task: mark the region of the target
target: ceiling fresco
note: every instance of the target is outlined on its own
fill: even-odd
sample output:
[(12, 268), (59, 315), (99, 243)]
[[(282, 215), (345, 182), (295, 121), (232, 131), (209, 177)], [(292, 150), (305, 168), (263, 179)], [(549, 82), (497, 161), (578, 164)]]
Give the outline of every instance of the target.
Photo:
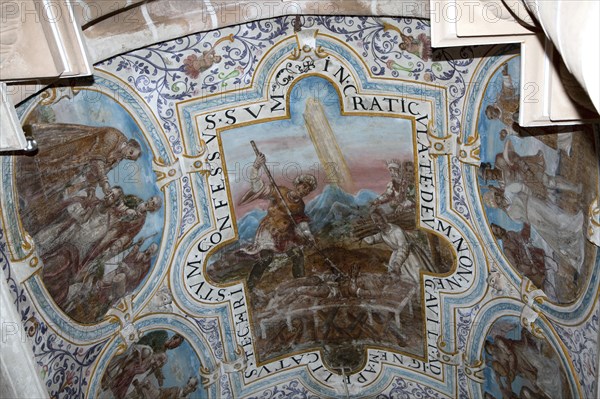
[(519, 128), (519, 51), (515, 46), (431, 50), (428, 20), (394, 18), (284, 17), (189, 36), (121, 55), (96, 65), (93, 84), (52, 87), (18, 107), (21, 122), (39, 143), (38, 154), (2, 157), (0, 261), (31, 344), (40, 376), (52, 397), (149, 398), (400, 398), (567, 398), (596, 396), (600, 225), (598, 203), (599, 166), (597, 126)]

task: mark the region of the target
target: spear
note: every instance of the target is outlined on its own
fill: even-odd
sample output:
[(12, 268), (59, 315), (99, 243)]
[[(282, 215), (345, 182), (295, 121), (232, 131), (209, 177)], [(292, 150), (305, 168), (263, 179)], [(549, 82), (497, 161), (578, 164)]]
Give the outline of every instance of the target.
[[(282, 203), (287, 215), (292, 222), (295, 228), (300, 229), (290, 210), (281, 192), (269, 170), (264, 163), (263, 168), (266, 175), (271, 185)], [(343, 272), (321, 251), (313, 240), (306, 240), (309, 244), (325, 261), (334, 272), (336, 274), (340, 274), (348, 276)], [(260, 152), (257, 147), (255, 142), (251, 139), (250, 143), (254, 151), (256, 156), (260, 156)]]

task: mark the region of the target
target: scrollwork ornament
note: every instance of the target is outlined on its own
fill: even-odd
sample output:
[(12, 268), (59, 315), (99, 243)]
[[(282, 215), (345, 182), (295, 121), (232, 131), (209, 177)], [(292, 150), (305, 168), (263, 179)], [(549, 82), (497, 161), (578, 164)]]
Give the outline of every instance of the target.
[(462, 366), (464, 357), (462, 350), (448, 351), (446, 350), (447, 344), (444, 342), (442, 337), (440, 336), (437, 341), (437, 348), (438, 352), (437, 357), (439, 361), (445, 364), (453, 366)]
[(207, 387), (220, 381), (222, 376), (243, 371), (247, 365), (247, 360), (244, 353), (243, 348), (238, 346), (235, 351), (240, 357), (230, 362), (224, 362), (224, 361), (217, 363), (216, 368), (212, 371), (205, 367), (201, 367), (200, 374), (202, 377), (204, 386)]
[(482, 385), (485, 381), (484, 371), (486, 367), (484, 360), (479, 360), (472, 364), (467, 364), (465, 361), (464, 368), (464, 372), (467, 377), (468, 378)]
[(580, 382), (584, 393), (583, 397), (588, 398), (595, 397), (596, 393), (595, 389), (597, 377), (598, 336), (598, 324), (599, 320), (598, 311), (583, 324), (576, 327), (568, 327), (557, 324), (554, 326), (561, 340), (565, 344), (577, 375), (579, 376)]
[(133, 299), (131, 295), (128, 295), (120, 300), (118, 304), (107, 312), (107, 317), (109, 321), (120, 324), (119, 334), (124, 344), (119, 347), (118, 351), (124, 353), (129, 347), (137, 342), (141, 338), (141, 334), (133, 322)]
[(521, 300), (527, 304), (528, 306), (537, 308), (537, 305), (543, 304), (547, 298), (546, 294), (542, 290), (538, 288), (526, 277), (524, 277), (521, 284)]
[(292, 62), (288, 62), (284, 69), (280, 70), (277, 74), (275, 78), (276, 84), (273, 85), (273, 91), (278, 87), (285, 87), (291, 83), (294, 79), (297, 72), (292, 68), (293, 64)]
[(521, 312), (520, 319), (521, 325), (536, 337), (541, 339), (545, 338), (543, 331), (536, 323), (540, 315), (539, 305), (543, 303), (546, 298), (546, 296), (544, 292), (536, 287), (526, 278), (524, 278), (521, 287), (521, 300), (526, 303)]
[(453, 205), (454, 209), (462, 215), (467, 219), (471, 219), (470, 209), (465, 196), (465, 191), (462, 178), (462, 167), (460, 162), (457, 157), (451, 157), (451, 166), (452, 192)]
[(375, 397), (377, 399), (399, 398), (404, 399), (437, 399), (448, 398), (446, 396), (428, 386), (412, 381), (397, 376), (387, 390)]

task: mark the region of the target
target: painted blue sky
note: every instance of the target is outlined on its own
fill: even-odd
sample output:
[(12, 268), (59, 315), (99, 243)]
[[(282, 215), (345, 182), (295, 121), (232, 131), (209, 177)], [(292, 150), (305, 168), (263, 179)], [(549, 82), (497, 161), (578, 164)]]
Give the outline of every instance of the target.
[[(500, 120), (491, 120), (486, 117), (485, 112), (487, 106), (493, 104), (497, 99), (503, 84), (502, 72), (502, 68), (499, 68), (491, 79), (483, 98), (482, 104), (479, 111), (478, 128), (479, 132), (486, 137), (482, 141), (481, 155), (484, 162), (490, 162), (493, 164), (496, 154), (503, 151), (505, 142), (500, 140), (499, 133), (502, 129), (508, 129)], [(533, 137), (518, 138), (513, 136), (510, 139), (517, 153), (521, 155), (534, 155), (539, 151), (543, 151), (546, 162), (548, 174), (554, 175), (558, 166), (559, 156), (557, 152), (544, 144), (539, 140)], [(514, 86), (518, 90), (520, 83), (520, 57), (515, 57), (508, 62), (508, 70)]]
[[(177, 386), (184, 386), (192, 375), (200, 380), (199, 372), (201, 365), (198, 357), (186, 339), (177, 349), (165, 351), (169, 360), (162, 370), (165, 377), (164, 387)], [(192, 394), (187, 397), (190, 399), (198, 399), (207, 397), (205, 391), (199, 383), (198, 389)], [(169, 338), (173, 335), (174, 334), (169, 334)]]

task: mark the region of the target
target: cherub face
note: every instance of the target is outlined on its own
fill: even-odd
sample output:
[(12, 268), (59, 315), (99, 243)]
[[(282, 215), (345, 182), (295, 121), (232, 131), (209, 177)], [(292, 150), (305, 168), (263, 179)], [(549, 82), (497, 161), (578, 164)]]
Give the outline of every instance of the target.
[(160, 306), (162, 306), (167, 305), (172, 303), (172, 300), (170, 296), (166, 293), (158, 293), (156, 299)]

